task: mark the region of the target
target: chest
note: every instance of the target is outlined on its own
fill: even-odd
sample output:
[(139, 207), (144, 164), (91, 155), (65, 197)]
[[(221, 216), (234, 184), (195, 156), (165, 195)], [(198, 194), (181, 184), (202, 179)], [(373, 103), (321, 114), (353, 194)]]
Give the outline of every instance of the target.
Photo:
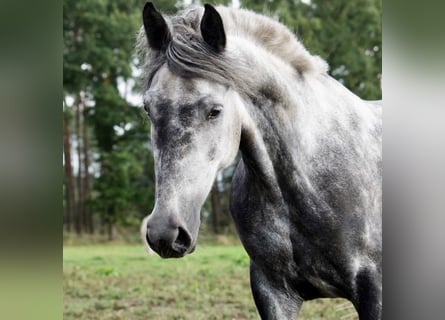
[[(296, 217), (298, 213), (294, 204), (290, 204), (283, 198), (275, 197), (267, 193), (267, 190), (250, 181), (242, 171), (235, 174), (232, 184), (231, 211), (241, 240), (252, 261), (279, 282), (285, 282), (297, 291), (307, 292), (306, 298), (337, 296), (339, 291), (343, 291), (344, 280), (349, 276), (344, 273), (347, 269), (344, 264), (347, 264), (346, 258), (338, 255), (348, 251), (341, 247), (345, 242), (339, 237), (332, 237), (332, 230), (323, 231), (323, 224), (319, 221), (319, 230), (306, 229)], [(311, 224), (317, 225), (316, 218)]]

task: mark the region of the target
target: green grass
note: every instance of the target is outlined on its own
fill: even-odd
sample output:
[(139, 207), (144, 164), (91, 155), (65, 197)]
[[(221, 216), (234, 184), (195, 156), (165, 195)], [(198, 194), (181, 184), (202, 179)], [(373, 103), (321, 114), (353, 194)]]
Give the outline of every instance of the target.
[[(196, 252), (182, 259), (173, 259), (163, 260), (157, 256), (147, 256), (142, 245), (117, 245), (113, 246), (102, 245), (64, 246), (63, 268), (64, 276), (64, 319), (161, 319), (171, 320), (228, 319), (259, 319), (250, 291), (248, 268), (250, 262), (242, 246), (228, 246), (206, 245), (198, 246)], [(351, 303), (341, 299), (322, 299), (305, 303), (298, 319), (358, 319)]]

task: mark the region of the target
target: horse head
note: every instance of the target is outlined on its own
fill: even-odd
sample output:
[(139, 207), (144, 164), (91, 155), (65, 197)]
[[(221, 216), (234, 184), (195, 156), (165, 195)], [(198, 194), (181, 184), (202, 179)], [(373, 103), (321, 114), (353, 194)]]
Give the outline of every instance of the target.
[[(200, 210), (211, 188), (218, 171), (227, 166), (234, 160), (238, 149), (241, 132), (241, 125), (237, 111), (237, 106), (240, 102), (239, 96), (226, 85), (187, 75), (179, 75), (164, 62), (153, 74), (144, 94), (144, 107), (151, 121), (151, 139), (155, 163), (156, 181), (156, 199), (154, 208), (146, 223), (146, 239), (151, 248), (164, 258), (181, 257), (193, 251), (195, 247), (200, 223)], [(155, 57), (164, 55), (172, 36), (166, 21), (151, 3), (147, 3), (143, 12), (143, 22), (149, 48)], [(211, 50), (215, 55), (224, 50), (225, 36), (221, 19), (213, 7), (207, 6), (200, 25), (201, 35), (207, 50)]]

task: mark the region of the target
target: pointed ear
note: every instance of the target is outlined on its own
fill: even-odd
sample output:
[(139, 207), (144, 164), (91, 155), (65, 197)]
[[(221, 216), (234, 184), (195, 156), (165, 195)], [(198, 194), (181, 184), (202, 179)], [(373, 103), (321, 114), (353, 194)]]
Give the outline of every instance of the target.
[(214, 7), (208, 4), (205, 4), (205, 10), (204, 14), (202, 18), (200, 27), (202, 36), (205, 42), (213, 48), (217, 52), (221, 52), (224, 50), (226, 43), (226, 38), (223, 23), (221, 17)]
[(170, 41), (171, 40), (171, 36), (166, 22), (160, 13), (159, 13), (151, 2), (147, 2), (144, 7), (143, 12), (143, 23), (147, 38), (148, 42), (150, 48), (157, 50), (164, 50)]

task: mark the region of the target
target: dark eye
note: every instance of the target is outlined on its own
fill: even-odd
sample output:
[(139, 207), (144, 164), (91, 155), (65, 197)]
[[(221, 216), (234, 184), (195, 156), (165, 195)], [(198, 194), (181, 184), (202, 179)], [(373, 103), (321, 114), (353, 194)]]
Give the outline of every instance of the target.
[(207, 116), (208, 121), (209, 120), (214, 119), (218, 117), (222, 110), (222, 106), (221, 105), (218, 105), (214, 106)]

